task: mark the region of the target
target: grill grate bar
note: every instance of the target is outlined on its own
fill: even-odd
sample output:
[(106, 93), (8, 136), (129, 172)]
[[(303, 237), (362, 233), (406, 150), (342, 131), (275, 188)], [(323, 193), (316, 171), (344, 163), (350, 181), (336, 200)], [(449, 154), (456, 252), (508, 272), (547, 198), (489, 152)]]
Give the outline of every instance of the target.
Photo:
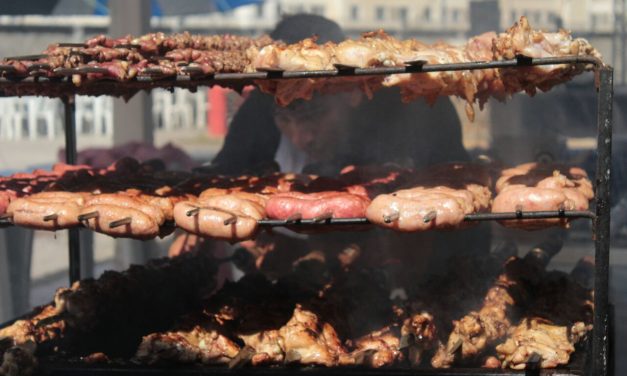
[[(524, 212), (491, 213), (479, 213), (466, 215), (464, 221), (469, 222), (478, 221), (511, 220), (547, 219), (556, 218), (566, 218), (573, 219), (582, 218), (595, 219), (595, 214), (589, 211), (534, 211)], [(258, 225), (273, 227), (280, 226), (305, 225), (358, 225), (371, 224), (367, 218), (329, 218), (322, 221), (314, 219), (301, 219), (297, 221), (290, 220), (270, 219), (259, 220)]]

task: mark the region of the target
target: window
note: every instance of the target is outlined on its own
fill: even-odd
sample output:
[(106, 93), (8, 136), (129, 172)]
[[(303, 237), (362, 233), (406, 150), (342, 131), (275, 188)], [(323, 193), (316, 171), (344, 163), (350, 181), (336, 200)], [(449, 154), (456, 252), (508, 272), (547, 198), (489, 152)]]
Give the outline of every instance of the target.
[(541, 12), (539, 11), (534, 11), (532, 14), (532, 19), (534, 23), (539, 24), (541, 21)]
[(517, 14), (516, 10), (512, 10), (511, 13), (511, 22), (514, 23), (518, 21)]
[(451, 18), (453, 22), (458, 22), (460, 17), (460, 10), (458, 9), (454, 9), (452, 12)]
[(324, 6), (317, 5), (311, 7), (311, 13), (318, 15), (324, 15)]
[(431, 17), (431, 10), (428, 6), (427, 8), (424, 8), (423, 15), (423, 19), (428, 22), (430, 21)]
[(358, 6), (354, 5), (352, 7), (351, 5), (350, 12), (351, 20), (357, 20), (359, 17), (359, 10)]
[(258, 18), (263, 18), (264, 12), (264, 8), (262, 3), (256, 5), (256, 14)]
[(300, 14), (305, 12), (305, 9), (303, 5), (298, 5), (293, 8), (293, 13), (296, 14)]
[(596, 29), (599, 23), (599, 18), (597, 14), (592, 14), (591, 19), (591, 27), (594, 31)]
[(408, 16), (408, 12), (407, 8), (403, 7), (402, 7), (398, 9), (398, 18), (402, 23), (406, 23), (407, 21)]
[(283, 11), (282, 6), (281, 4), (277, 4), (276, 7), (276, 12), (277, 16), (281, 17), (283, 15)]
[(385, 10), (384, 8), (379, 6), (380, 7), (376, 7), (375, 14), (376, 21), (377, 20), (383, 20), (385, 16)]
[(441, 13), (441, 18), (443, 23), (445, 23), (447, 22), (448, 14), (448, 8), (444, 7), (443, 6)]

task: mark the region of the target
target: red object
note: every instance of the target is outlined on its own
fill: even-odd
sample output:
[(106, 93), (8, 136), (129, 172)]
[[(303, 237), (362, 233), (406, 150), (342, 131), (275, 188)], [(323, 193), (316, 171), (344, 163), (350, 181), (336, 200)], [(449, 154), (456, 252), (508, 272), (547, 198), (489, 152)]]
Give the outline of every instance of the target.
[(209, 89), (208, 98), (209, 102), (208, 121), (208, 127), (209, 135), (214, 136), (225, 137), (227, 130), (227, 109), (226, 90), (217, 86), (215, 86)]

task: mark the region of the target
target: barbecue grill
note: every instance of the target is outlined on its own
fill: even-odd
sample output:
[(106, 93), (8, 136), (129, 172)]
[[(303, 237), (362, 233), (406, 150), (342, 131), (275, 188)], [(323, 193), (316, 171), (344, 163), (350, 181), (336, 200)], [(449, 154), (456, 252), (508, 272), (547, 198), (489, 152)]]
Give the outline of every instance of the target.
[[(167, 76), (158, 69), (151, 70), (150, 75), (123, 82), (100, 80), (84, 82), (79, 86), (72, 84), (71, 76), (102, 72), (100, 68), (57, 69), (51, 72), (50, 67), (44, 64), (30, 66), (30, 77), (10, 76), (14, 69), (10, 66), (0, 66), (0, 74), (4, 73), (5, 78), (0, 78), (0, 95), (35, 95), (58, 97), (63, 101), (65, 110), (66, 160), (69, 164), (75, 164), (77, 151), (74, 114), (74, 95), (109, 95), (129, 97), (138, 91), (159, 88), (171, 89), (178, 87), (196, 91), (197, 87), (218, 85), (238, 90), (258, 80), (343, 77), (503, 68), (519, 69), (531, 66), (558, 64), (589, 64), (595, 66), (596, 88), (598, 93), (597, 122), (597, 150), (598, 154), (595, 184), (595, 211), (518, 212), (489, 214), (472, 214), (465, 217), (465, 221), (483, 221), (513, 219), (565, 218), (583, 218), (591, 220), (595, 250), (594, 297), (594, 326), (591, 337), (573, 356), (567, 368), (539, 370), (532, 360), (525, 371), (475, 368), (431, 369), (427, 370), (405, 369), (390, 369), (378, 370), (359, 368), (251, 368), (231, 369), (215, 367), (202, 368), (194, 367), (158, 368), (133, 365), (90, 365), (49, 360), (43, 360), (39, 366), (44, 375), (150, 374), (155, 375), (175, 374), (188, 375), (217, 374), (276, 375), (289, 374), (296, 371), (311, 374), (374, 375), (378, 374), (397, 375), (421, 374), (464, 375), (486, 374), (491, 375), (529, 374), (548, 375), (580, 375), (584, 374), (605, 375), (609, 374), (610, 350), (610, 323), (608, 295), (610, 211), (609, 198), (611, 158), (612, 121), (613, 69), (595, 58), (571, 56), (555, 58), (531, 58), (521, 56), (512, 60), (450, 64), (428, 64), (423, 61), (409, 62), (405, 67), (360, 68), (337, 66), (335, 70), (315, 71), (272, 71), (249, 73), (219, 73), (207, 75), (190, 67), (184, 76)], [(314, 219), (262, 220), (259, 225), (268, 226), (368, 225), (367, 218), (347, 218), (337, 219), (323, 217)], [(79, 244), (78, 229), (69, 229), (70, 282), (80, 280)], [(30, 57), (15, 57), (24, 60)], [(35, 60), (41, 56), (31, 56)]]

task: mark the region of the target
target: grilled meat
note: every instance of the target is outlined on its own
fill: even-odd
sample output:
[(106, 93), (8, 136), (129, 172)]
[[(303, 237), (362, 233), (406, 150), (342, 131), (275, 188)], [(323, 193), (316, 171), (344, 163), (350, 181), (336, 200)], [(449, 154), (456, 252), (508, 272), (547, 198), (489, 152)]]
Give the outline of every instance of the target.
[[(504, 33), (498, 34), (491, 32), (472, 38), (464, 46), (454, 46), (440, 42), (430, 45), (414, 40), (398, 40), (381, 31), (366, 33), (359, 39), (321, 45), (315, 44), (315, 39), (307, 39), (291, 45), (269, 45), (261, 49), (253, 61), (253, 67), (258, 70), (269, 69), (291, 70), (314, 69), (332, 69), (336, 65), (364, 68), (387, 66), (399, 66), (418, 61), (434, 64), (441, 64), (512, 59), (519, 55), (531, 57), (540, 57), (574, 55), (600, 57), (585, 39), (573, 39), (568, 32), (548, 33), (532, 30), (526, 18), (521, 16), (521, 20)], [(380, 86), (400, 87), (403, 100), (409, 101), (423, 96), (431, 104), (440, 96), (455, 95), (467, 101), (466, 113), (470, 119), (474, 118), (473, 104), (477, 102), (482, 107), (490, 96), (503, 100), (508, 96), (523, 90), (533, 95), (538, 88), (545, 91), (557, 84), (568, 80), (585, 69), (585, 65), (554, 65), (545, 67), (532, 67), (527, 71), (516, 69), (492, 69), (472, 71), (452, 71), (389, 75), (376, 80), (354, 77), (331, 80), (296, 80), (259, 83), (263, 90), (275, 95), (279, 104), (285, 105), (296, 99), (310, 99), (314, 91), (329, 92), (345, 90), (350, 87), (359, 87), (369, 95)]]
[[(494, 200), (492, 212), (513, 212), (519, 210), (529, 211), (588, 210), (589, 202), (594, 196), (592, 185), (586, 174), (582, 169), (568, 166), (548, 164), (527, 163), (513, 168), (503, 170), (496, 184), (497, 195)], [(568, 226), (568, 219), (560, 219), (518, 220), (510, 220), (501, 222), (504, 226), (522, 228), (530, 230), (555, 225)]]
[(504, 368), (521, 369), (525, 369), (530, 360), (534, 355), (539, 357), (539, 366), (542, 368), (554, 368), (560, 365), (568, 364), (571, 355), (575, 350), (573, 343), (569, 335), (569, 328), (565, 326), (560, 326), (552, 324), (548, 321), (536, 318), (530, 319), (525, 318), (518, 326), (514, 327), (509, 336), (505, 342), (496, 346), (496, 350)]

